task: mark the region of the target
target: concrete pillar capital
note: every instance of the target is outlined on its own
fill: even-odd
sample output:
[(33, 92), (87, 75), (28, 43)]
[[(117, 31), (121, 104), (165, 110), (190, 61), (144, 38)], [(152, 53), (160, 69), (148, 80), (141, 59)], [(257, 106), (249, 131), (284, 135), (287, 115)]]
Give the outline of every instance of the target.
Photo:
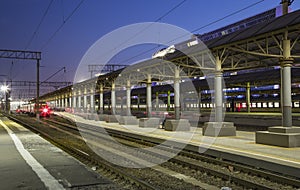
[(283, 67), (291, 67), (294, 62), (294, 59), (291, 57), (287, 58), (280, 58), (279, 62), (280, 60), (280, 66)]

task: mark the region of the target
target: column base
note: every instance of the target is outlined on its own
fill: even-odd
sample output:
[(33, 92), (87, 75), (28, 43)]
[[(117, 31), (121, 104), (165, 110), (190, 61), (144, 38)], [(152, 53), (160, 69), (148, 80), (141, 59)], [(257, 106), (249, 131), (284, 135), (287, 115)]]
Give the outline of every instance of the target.
[(203, 136), (224, 137), (225, 136), (236, 136), (236, 127), (235, 127), (233, 122), (205, 122), (203, 128), (202, 127), (202, 132)]
[(139, 120), (134, 116), (120, 116), (119, 120), (119, 124), (124, 125), (137, 125), (139, 124)]
[(255, 135), (256, 137), (256, 143), (261, 144), (277, 146), (290, 148), (293, 147), (300, 147), (300, 127), (290, 127), (276, 126), (274, 127), (270, 127), (269, 126), (268, 131), (257, 131)]
[(93, 114), (89, 113), (86, 114), (88, 120), (94, 120), (94, 118)]
[(100, 114), (98, 115), (99, 121), (106, 121), (106, 119), (108, 115), (106, 114)]
[(92, 120), (99, 121), (99, 118), (97, 113), (92, 113)]
[(143, 118), (139, 119), (139, 127), (144, 128), (159, 128), (160, 126), (160, 118), (156, 118), (152, 117), (150, 118)]
[(165, 130), (168, 131), (189, 131), (191, 126), (188, 120), (186, 119), (181, 119), (179, 120), (166, 120), (164, 126)]
[(107, 115), (105, 119), (106, 122), (109, 123), (118, 123), (120, 119), (120, 115)]

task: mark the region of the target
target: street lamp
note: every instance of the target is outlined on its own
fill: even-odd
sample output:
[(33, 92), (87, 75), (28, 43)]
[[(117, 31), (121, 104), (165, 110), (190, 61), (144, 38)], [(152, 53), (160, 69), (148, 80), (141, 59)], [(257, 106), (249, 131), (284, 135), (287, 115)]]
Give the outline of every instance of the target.
[(4, 107), (4, 111), (6, 112), (9, 110), (8, 101), (9, 96), (8, 98), (9, 87), (6, 85), (2, 85), (0, 89), (1, 89), (2, 92), (4, 92), (4, 98), (5, 102)]
[(2, 85), (1, 87), (1, 91), (6, 92), (8, 91), (8, 86), (6, 85)]

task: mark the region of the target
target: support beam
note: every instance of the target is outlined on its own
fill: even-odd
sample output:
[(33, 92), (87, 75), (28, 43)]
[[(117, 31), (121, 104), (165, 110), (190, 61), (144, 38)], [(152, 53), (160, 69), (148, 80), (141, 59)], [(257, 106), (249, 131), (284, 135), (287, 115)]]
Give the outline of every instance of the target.
[(87, 96), (88, 95), (84, 94), (83, 99), (83, 107), (85, 113), (87, 109)]
[(251, 90), (250, 86), (250, 82), (247, 82), (246, 87), (246, 102), (247, 112), (250, 113), (250, 109), (251, 105), (250, 106), (251, 99), (251, 95), (250, 88)]
[(170, 97), (171, 92), (169, 90), (167, 93), (167, 111), (170, 111), (171, 109), (171, 105), (170, 107), (171, 101), (171, 95)]
[(94, 105), (94, 92), (92, 91), (90, 95), (90, 109), (91, 113), (94, 113), (95, 108)]
[(285, 127), (291, 127), (292, 125), (292, 114), (291, 87), (291, 66), (294, 60), (290, 58), (290, 51), (291, 53), (290, 46), (290, 40), (284, 39), (282, 45), (283, 43), (283, 57), (284, 57), (281, 61), (282, 75), (281, 80), (282, 78), (282, 87), (281, 85), (282, 91), (282, 117), (282, 126)]
[(201, 88), (199, 88), (198, 97), (198, 108), (200, 114), (201, 112)]
[[(40, 110), (38, 109), (40, 108), (39, 99), (39, 90), (40, 92), (39, 86), (40, 88), (39, 84), (40, 80), (39, 79), (39, 74), (40, 76), (39, 72), (40, 62), (39, 63), (40, 59), (37, 59), (37, 68), (36, 66), (37, 72), (37, 80), (36, 89), (37, 87), (36, 91), (37, 95), (36, 93), (36, 98), (37, 110)], [(39, 112), (40, 111), (38, 111), (36, 113), (36, 117), (38, 121), (40, 117)]]
[(129, 116), (131, 115), (131, 87), (130, 80), (127, 81), (126, 92), (126, 115)]
[(100, 87), (99, 92), (100, 90), (99, 99), (99, 113), (102, 114), (103, 114), (104, 103), (103, 98), (103, 84), (100, 84)]
[(215, 121), (213, 122), (208, 122), (204, 123), (204, 125), (202, 129), (202, 132), (204, 136), (212, 136), (216, 137), (223, 136), (236, 136), (236, 129), (233, 123), (231, 122), (223, 122), (223, 91), (222, 82), (223, 80), (221, 64), (222, 63), (219, 56), (217, 56), (215, 62), (215, 71), (214, 88), (215, 92), (214, 96), (215, 100)]
[(151, 76), (149, 73), (147, 76), (147, 84), (146, 82), (147, 88), (146, 97), (146, 101), (147, 107), (146, 105), (147, 111), (147, 117), (151, 117), (152, 116), (151, 111), (152, 113), (152, 93), (151, 84), (152, 86)]
[(76, 108), (77, 108), (77, 104), (76, 99), (77, 99), (76, 94), (73, 94), (73, 104), (72, 104), (74, 112), (75, 112)]
[(113, 80), (111, 88), (111, 113), (114, 115), (116, 115), (116, 98), (115, 87), (115, 83)]
[(280, 61), (281, 69), (281, 86), (282, 120), (282, 126), (269, 127), (267, 131), (256, 131), (256, 143), (286, 147), (290, 148), (291, 147), (300, 147), (300, 127), (296, 127), (292, 126), (292, 115), (291, 84), (291, 66), (293, 63), (293, 58), (291, 58), (290, 40), (287, 39), (287, 32), (285, 32), (284, 37), (286, 37), (282, 41), (283, 56)]
[(174, 87), (174, 99), (175, 115), (175, 120), (179, 120), (180, 118), (180, 82), (179, 84), (180, 80), (180, 70), (177, 66), (175, 69)]
[(82, 104), (81, 99), (81, 94), (79, 92), (78, 97), (78, 108), (80, 111), (81, 113), (81, 107), (82, 109), (81, 105), (82, 106), (81, 102)]
[(218, 55), (216, 58), (215, 76), (214, 82), (215, 84), (214, 88), (215, 92), (215, 122), (222, 122), (223, 120), (223, 95), (222, 78), (221, 61)]
[(156, 109), (154, 110), (159, 111), (159, 92), (156, 92), (156, 102), (155, 107)]

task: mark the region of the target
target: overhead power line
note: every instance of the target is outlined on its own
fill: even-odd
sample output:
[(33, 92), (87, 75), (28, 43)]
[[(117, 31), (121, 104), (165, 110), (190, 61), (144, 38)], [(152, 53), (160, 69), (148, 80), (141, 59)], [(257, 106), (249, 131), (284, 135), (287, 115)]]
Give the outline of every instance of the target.
[[(183, 3), (187, 1), (185, 0), (181, 1), (181, 2), (177, 4), (161, 16), (157, 18), (154, 22), (156, 22), (160, 21), (172, 12), (178, 8), (183, 4), (185, 4)], [(135, 37), (143, 32), (153, 24), (154, 23), (150, 23), (150, 24), (139, 31), (132, 35), (133, 36), (129, 38), (118, 45), (118, 47), (121, 46), (126, 43), (132, 39), (136, 38)], [(124, 61), (125, 62), (130, 60), (136, 57), (141, 56), (139, 55), (135, 56), (134, 56)], [(142, 54), (144, 54), (154, 49), (158, 48), (156, 46), (155, 48), (151, 48), (153, 49), (147, 51), (147, 52), (143, 52)]]
[(212, 22), (200, 27), (195, 29), (191, 31), (193, 33), (199, 30), (207, 27), (214, 24), (219, 22), (234, 15), (239, 13), (252, 7), (253, 7), (258, 4), (264, 1), (265, 0), (261, 0), (248, 6), (234, 12), (223, 17)]
[(83, 3), (86, 0), (81, 0), (71, 13), (62, 23), (57, 29), (46, 42), (41, 48), (42, 51), (50, 42), (62, 28), (65, 24), (74, 14), (80, 7)]
[(44, 13), (41, 19), (34, 32), (29, 41), (25, 47), (25, 50), (27, 50), (27, 49), (30, 45), (32, 42), (34, 38), (37, 34), (38, 31), (46, 16), (54, 0), (51, 0), (47, 7), (47, 8)]
[(154, 21), (157, 22), (161, 20), (172, 12), (179, 7), (185, 2), (187, 1), (185, 0), (182, 1), (171, 9), (157, 19)]
[[(221, 18), (207, 24), (197, 28), (191, 31), (191, 33), (193, 33), (199, 30), (207, 27), (223, 20), (230, 17), (243, 11), (255, 6), (256, 5), (263, 2), (265, 0), (261, 0), (259, 1), (258, 1), (250, 5), (236, 11)], [(156, 49), (158, 47), (154, 47), (154, 48), (149, 49), (142, 52), (136, 55), (126, 59), (124, 62), (126, 62), (140, 56)], [(175, 40), (186, 36), (181, 36), (179, 37), (174, 39), (168, 42), (176, 41)]]
[[(161, 16), (156, 19), (155, 22), (161, 21), (161, 20), (172, 12), (183, 4), (186, 0), (181, 1), (179, 4), (176, 5), (168, 11)], [(123, 43), (126, 43), (137, 36), (138, 35), (145, 31), (146, 29), (150, 27), (153, 23), (150, 23), (150, 24), (142, 29), (136, 33), (130, 38), (126, 40), (118, 46), (125, 44)]]

